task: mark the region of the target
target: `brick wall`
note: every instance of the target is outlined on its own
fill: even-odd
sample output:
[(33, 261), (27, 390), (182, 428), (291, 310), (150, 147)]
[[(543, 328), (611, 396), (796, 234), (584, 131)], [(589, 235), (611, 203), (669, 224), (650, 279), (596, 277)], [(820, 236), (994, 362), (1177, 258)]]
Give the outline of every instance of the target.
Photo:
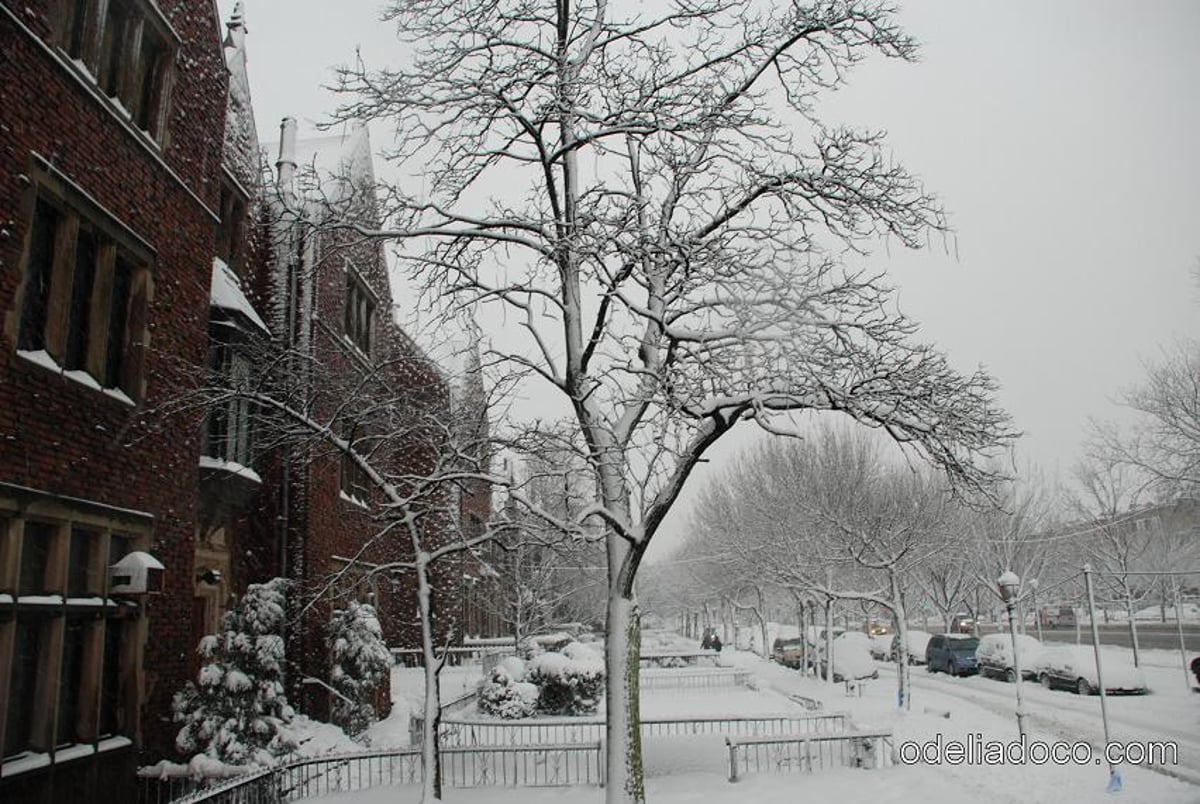
[[(0, 132), (0, 310), (4, 322), (0, 366), (0, 480), (151, 513), (155, 518), (153, 553), (167, 566), (165, 591), (148, 604), (149, 636), (144, 659), (148, 693), (141, 724), (145, 746), (151, 754), (169, 751), (176, 729), (169, 721), (170, 697), (185, 680), (190, 642), (190, 612), (201, 412), (192, 410), (164, 417), (159, 410), (189, 384), (192, 368), (207, 363), (208, 296), (227, 76), (221, 56), (214, 6), (205, 0), (159, 0), (158, 4), (180, 37), (165, 149), (143, 143), (50, 43), (46, 0), (23, 0), (0, 9)], [(22, 254), (28, 232), (33, 197), (28, 176), (36, 152), (149, 245), (155, 251), (154, 290), (148, 316), (149, 348), (145, 356), (145, 400), (135, 409), (15, 355)]]

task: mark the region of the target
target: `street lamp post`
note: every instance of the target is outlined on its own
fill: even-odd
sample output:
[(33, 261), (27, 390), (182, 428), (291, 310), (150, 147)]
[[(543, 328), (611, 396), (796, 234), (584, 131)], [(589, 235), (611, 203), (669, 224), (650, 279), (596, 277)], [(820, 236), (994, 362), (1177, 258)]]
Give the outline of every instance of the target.
[(1026, 721), (1026, 714), (1023, 703), (1022, 686), (1023, 681), (1014, 620), (1014, 609), (1019, 595), (1020, 579), (1013, 571), (1005, 571), (997, 581), (1000, 595), (1008, 613), (1010, 634), (1013, 651), (1013, 667), (1015, 675), (1016, 709), (1016, 715), (1020, 739), (1023, 743), (1027, 740)]

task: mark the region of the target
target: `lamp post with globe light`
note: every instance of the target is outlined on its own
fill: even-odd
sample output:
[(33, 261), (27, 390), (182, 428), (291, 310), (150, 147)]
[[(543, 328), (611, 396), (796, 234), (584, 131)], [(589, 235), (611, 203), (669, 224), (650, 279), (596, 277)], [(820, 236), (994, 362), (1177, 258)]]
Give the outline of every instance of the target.
[(1018, 648), (1014, 617), (1014, 609), (1019, 596), (1020, 580), (1018, 576), (1011, 571), (1006, 571), (997, 579), (997, 584), (1001, 598), (1005, 605), (1008, 614), (1010, 635), (1013, 651), (1013, 667), (1015, 675), (1016, 709), (1016, 714), (1020, 739), (1024, 743), (1027, 737), (1026, 726), (1026, 713), (1024, 708), (1022, 692), (1022, 673)]

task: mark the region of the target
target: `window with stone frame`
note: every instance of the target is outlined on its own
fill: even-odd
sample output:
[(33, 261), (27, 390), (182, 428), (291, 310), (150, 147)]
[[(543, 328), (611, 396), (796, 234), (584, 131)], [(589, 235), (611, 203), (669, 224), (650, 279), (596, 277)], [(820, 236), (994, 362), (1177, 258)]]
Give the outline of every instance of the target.
[(132, 683), (140, 663), (139, 609), (132, 601), (108, 598), (108, 567), (148, 538), (148, 534), (93, 514), (77, 514), (52, 504), (53, 516), (28, 514), (28, 508), (0, 495), (0, 713), (0, 770), (6, 777), (24, 766), (36, 767), (80, 755), (79, 746), (88, 746), (87, 754), (125, 745), (133, 734), (137, 685)]
[(151, 282), (152, 252), (66, 180), (49, 171), (33, 171), (37, 177), (23, 262), (24, 278), (19, 320), (18, 349), (28, 353), (45, 353), (69, 376), (93, 387), (120, 390), (133, 402), (141, 397), (142, 350)]
[(133, 124), (157, 141), (162, 142), (168, 108), (172, 71), (179, 40), (153, 0), (54, 0), (52, 5), (58, 44), (70, 59), (83, 67), (101, 91), (115, 102)]
[(210, 359), (215, 385), (231, 392), (208, 407), (204, 446), (204, 455), (250, 467), (254, 460), (254, 448), (252, 418), (252, 405), (249, 399), (235, 393), (249, 388), (252, 374), (252, 363), (245, 349), (239, 347), (239, 335), (233, 327), (213, 325), (210, 346)]
[[(366, 506), (370, 498), (371, 483), (367, 474), (356, 460), (348, 454), (343, 453), (340, 462), (340, 488), (343, 496), (361, 505)], [(352, 448), (361, 455), (361, 451), (366, 449), (365, 442), (360, 431), (350, 423), (344, 423), (340, 435), (349, 442)]]
[(243, 254), (244, 227), (248, 203), (242, 193), (234, 187), (231, 181), (226, 180), (221, 183), (220, 208), (220, 218), (217, 228), (216, 256), (232, 269), (235, 274), (241, 276), (241, 266)]
[(372, 327), (375, 308), (374, 296), (360, 276), (352, 269), (347, 269), (346, 274), (347, 280), (346, 287), (344, 317), (344, 329), (346, 337), (363, 355), (370, 356), (372, 343)]

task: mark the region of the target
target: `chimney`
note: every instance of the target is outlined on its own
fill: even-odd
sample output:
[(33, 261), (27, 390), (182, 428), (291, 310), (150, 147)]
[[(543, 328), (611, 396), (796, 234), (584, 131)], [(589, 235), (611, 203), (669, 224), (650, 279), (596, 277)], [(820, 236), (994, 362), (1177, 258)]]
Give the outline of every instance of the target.
[(297, 167), (296, 160), (296, 142), (297, 124), (295, 118), (286, 117), (281, 121), (280, 134), (280, 142), (278, 159), (276, 163), (278, 184), (282, 193), (290, 197), (294, 194), (294, 180)]

